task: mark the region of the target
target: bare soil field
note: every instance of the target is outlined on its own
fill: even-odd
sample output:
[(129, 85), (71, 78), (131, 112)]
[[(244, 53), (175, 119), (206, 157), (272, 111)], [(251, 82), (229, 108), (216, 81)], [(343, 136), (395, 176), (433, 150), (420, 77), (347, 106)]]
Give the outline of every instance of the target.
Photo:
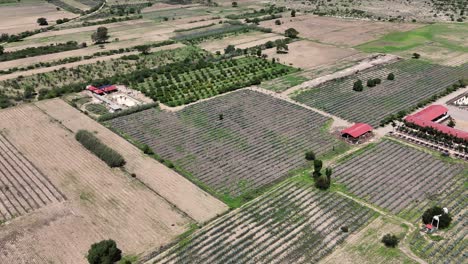
[(186, 213), (192, 218), (199, 222), (204, 222), (213, 218), (227, 210), (227, 206), (200, 189), (180, 175), (153, 159), (143, 154), (142, 151), (124, 139), (90, 118), (86, 116), (60, 99), (37, 102), (38, 107), (57, 120), (63, 125), (74, 132), (83, 129), (95, 132), (97, 137), (104, 143), (118, 152), (121, 153), (127, 162), (125, 168), (131, 173), (135, 173), (137, 178), (141, 180), (150, 188)]
[(306, 40), (299, 41), (288, 44), (289, 50), (288, 54), (277, 54), (275, 49), (269, 49), (262, 52), (272, 58), (276, 58), (282, 63), (306, 69), (310, 69), (324, 64), (328, 64), (359, 53), (358, 51), (348, 48), (339, 48), (329, 45), (321, 44)]
[(280, 25), (275, 25), (275, 20), (262, 21), (260, 26), (272, 28), (274, 32), (284, 34), (284, 31), (289, 28), (294, 28), (300, 33), (299, 36), (324, 43), (332, 44), (340, 46), (350, 47), (371, 41), (380, 37), (387, 33), (398, 31), (406, 31), (422, 26), (414, 23), (396, 23), (368, 21), (353, 19), (341, 19), (330, 17), (321, 17), (313, 15), (302, 15), (293, 18), (283, 19), (279, 19), (284, 23)]
[(337, 263), (346, 264), (365, 264), (384, 263), (397, 264), (404, 263), (409, 264), (418, 263), (410, 259), (397, 248), (387, 248), (381, 242), (381, 238), (386, 234), (390, 233), (398, 235), (407, 232), (397, 221), (382, 217), (379, 217), (357, 233), (350, 235), (348, 239), (334, 251), (320, 262), (320, 264), (333, 264)]
[(38, 3), (31, 3), (6, 6), (0, 6), (0, 34), (4, 33), (13, 34), (19, 33), (24, 31), (37, 29), (41, 27), (37, 23), (37, 18), (44, 17), (48, 20), (49, 24), (57, 19), (77, 17), (77, 15), (63, 10), (57, 11), (54, 5), (44, 2)]
[(241, 35), (231, 36), (225, 38), (212, 40), (201, 43), (199, 46), (204, 49), (211, 52), (222, 51), (229, 45), (233, 45), (237, 48), (247, 48), (266, 43), (268, 41), (273, 41), (277, 39), (281, 39), (285, 37), (283, 36), (272, 33), (265, 33), (253, 31), (254, 32), (249, 32)]
[(2, 111), (0, 117), (0, 127), (4, 136), (33, 164), (48, 177), (53, 184), (67, 197), (67, 201), (47, 206), (3, 224), (0, 230), (0, 263), (85, 263), (85, 255), (91, 244), (102, 239), (113, 238), (126, 254), (138, 254), (167, 243), (183, 232), (193, 220), (140, 182), (131, 178), (120, 169), (111, 169), (102, 161), (86, 149), (74, 139), (74, 134), (31, 103)]

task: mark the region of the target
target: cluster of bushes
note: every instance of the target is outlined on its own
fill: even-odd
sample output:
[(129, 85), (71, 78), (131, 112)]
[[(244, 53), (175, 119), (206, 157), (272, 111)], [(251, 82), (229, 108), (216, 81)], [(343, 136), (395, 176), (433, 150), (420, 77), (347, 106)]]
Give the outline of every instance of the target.
[(62, 18), (64, 19), (58, 19), (56, 20), (56, 24), (62, 24), (70, 21), (70, 19), (66, 18)]
[(132, 107), (118, 112), (110, 113), (105, 114), (100, 116), (98, 119), (99, 122), (103, 122), (106, 121), (122, 116), (124, 116), (138, 112), (140, 112), (148, 109), (157, 107), (159, 105), (156, 103), (147, 103), (149, 104), (145, 104)]
[(124, 4), (112, 5), (111, 9), (109, 10), (110, 14), (115, 14), (119, 16), (122, 16), (136, 13), (140, 14), (142, 9), (152, 6), (152, 2), (141, 2), (139, 3), (130, 3)]
[(246, 18), (245, 21), (247, 23), (252, 23), (257, 24), (262, 21), (264, 21), (276, 19), (280, 18), (283, 16), (280, 14), (273, 14), (271, 15), (264, 16), (262, 17), (250, 18)]
[(400, 120), (409, 113), (410, 113), (416, 110), (425, 106), (426, 105), (436, 101), (436, 100), (453, 92), (459, 89), (468, 85), (468, 80), (466, 79), (462, 79), (449, 86), (443, 91), (419, 102), (418, 104), (408, 109), (400, 111), (398, 113), (390, 115), (386, 117), (382, 120), (380, 122), (380, 126), (384, 126), (390, 123), (395, 120)]
[(374, 87), (379, 84), (381, 83), (381, 79), (380, 78), (377, 78), (373, 79), (368, 79), (367, 82), (367, 86), (370, 87)]
[(258, 51), (274, 48), (288, 50), (287, 44), (291, 43), (294, 40), (290, 38), (285, 38), (283, 39), (278, 39), (274, 41), (267, 41), (266, 43), (243, 49), (238, 48), (236, 49), (234, 45), (229, 45), (225, 50), (224, 58), (225, 57), (227, 58), (230, 57), (245, 55), (248, 55), (246, 54), (261, 56), (258, 53)]
[(6, 95), (2, 93), (0, 93), (0, 109), (6, 108), (12, 106), (12, 103), (9, 97)]
[(31, 47), (24, 49), (11, 52), (6, 52), (0, 55), (0, 62), (19, 59), (23, 58), (36, 56), (49, 54), (78, 49), (80, 48), (77, 42), (73, 41), (67, 41), (69, 42), (56, 44), (56, 45), (52, 44), (48, 46)]
[(46, 28), (37, 29), (33, 31), (26, 31), (16, 34), (12, 34), (2, 33), (0, 36), (0, 42), (16, 42), (21, 40), (27, 37), (47, 31), (53, 29), (53, 26), (50, 26)]
[(82, 144), (86, 148), (105, 162), (108, 166), (113, 167), (120, 167), (124, 165), (125, 161), (123, 157), (117, 152), (104, 144), (92, 133), (88, 131), (84, 130), (79, 130), (75, 136), (76, 140)]
[(314, 170), (312, 173), (312, 178), (313, 178), (315, 182), (315, 186), (319, 189), (323, 190), (327, 190), (330, 186), (331, 185), (331, 181), (332, 169), (328, 167), (326, 168), (325, 169), (325, 174), (322, 173), (322, 170), (323, 164), (322, 160), (316, 159), (316, 155), (313, 151), (309, 151), (305, 153), (305, 159), (309, 161), (313, 161)]
[(113, 23), (118, 22), (128, 21), (132, 20), (141, 19), (142, 17), (142, 15), (138, 15), (140, 16), (128, 16), (120, 18), (113, 17), (108, 19), (98, 21), (94, 21), (92, 22), (86, 21), (82, 23), (82, 26), (91, 26), (105, 24)]
[(240, 14), (233, 14), (226, 16), (226, 18), (231, 19), (244, 19), (257, 17), (267, 15), (269, 14), (270, 15), (283, 12), (287, 9), (284, 7), (278, 7), (274, 5), (272, 5), (268, 7), (270, 8), (265, 9), (255, 10), (253, 12), (249, 12)]

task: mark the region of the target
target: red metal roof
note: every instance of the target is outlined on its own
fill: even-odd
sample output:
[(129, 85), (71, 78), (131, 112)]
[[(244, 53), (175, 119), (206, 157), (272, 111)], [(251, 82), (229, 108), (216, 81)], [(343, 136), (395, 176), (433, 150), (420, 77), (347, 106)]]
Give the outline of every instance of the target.
[(449, 111), (446, 107), (439, 105), (432, 105), (420, 111), (413, 115), (410, 115), (405, 118), (405, 121), (409, 122), (422, 127), (431, 127), (443, 133), (454, 136), (460, 138), (468, 140), (468, 132), (467, 132), (431, 121), (443, 114), (447, 113)]
[(352, 126), (348, 128), (341, 131), (341, 134), (348, 134), (355, 138), (359, 137), (364, 134), (373, 130), (373, 129), (370, 125), (363, 123), (357, 123)]

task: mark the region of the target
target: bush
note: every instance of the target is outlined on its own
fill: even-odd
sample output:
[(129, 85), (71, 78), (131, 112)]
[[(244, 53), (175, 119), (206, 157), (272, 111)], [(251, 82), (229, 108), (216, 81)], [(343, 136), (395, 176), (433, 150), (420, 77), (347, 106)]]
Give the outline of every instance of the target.
[(142, 147), (142, 150), (145, 154), (152, 155), (154, 154), (154, 151), (146, 144), (145, 143)]
[(398, 245), (399, 241), (399, 240), (395, 235), (391, 234), (387, 234), (382, 238), (382, 242), (383, 242), (385, 246), (394, 248)]
[(353, 86), (353, 90), (356, 91), (362, 91), (363, 89), (363, 85), (361, 80), (356, 80), (358, 81), (354, 82)]
[(339, 229), (341, 229), (341, 231), (347, 233), (349, 230), (347, 226), (343, 226)]
[(417, 53), (413, 53), (412, 58), (417, 59), (419, 59), (421, 55)]
[(428, 209), (423, 213), (422, 220), (424, 224), (431, 224), (432, 220), (435, 215), (441, 215), (439, 218), (439, 229), (443, 229), (448, 227), (452, 220), (452, 216), (451, 218), (450, 214), (446, 214), (444, 213), (442, 208), (437, 206)]
[(307, 151), (305, 154), (305, 159), (310, 161), (315, 160), (315, 156), (316, 157), (314, 152), (312, 151)]
[(122, 258), (121, 254), (121, 250), (117, 248), (115, 241), (111, 240), (104, 240), (99, 242), (92, 245), (88, 252), (87, 259), (90, 264), (112, 264), (118, 261)]
[(315, 182), (315, 186), (320, 189), (323, 190), (325, 190), (329, 188), (330, 186), (330, 181), (328, 177), (322, 175), (322, 176), (317, 177)]
[(123, 157), (118, 153), (101, 142), (95, 135), (88, 131), (84, 130), (79, 130), (75, 136), (76, 140), (78, 141), (86, 148), (105, 162), (108, 166), (113, 167), (119, 167), (124, 165), (125, 161)]
[(290, 28), (285, 31), (285, 36), (289, 38), (297, 38), (297, 37), (299, 33), (296, 29), (292, 28)]
[(374, 87), (376, 85), (374, 81), (374, 79), (371, 79), (367, 80), (367, 86), (370, 87)]
[(393, 73), (389, 73), (387, 77), (387, 80), (394, 80), (395, 79), (395, 75)]

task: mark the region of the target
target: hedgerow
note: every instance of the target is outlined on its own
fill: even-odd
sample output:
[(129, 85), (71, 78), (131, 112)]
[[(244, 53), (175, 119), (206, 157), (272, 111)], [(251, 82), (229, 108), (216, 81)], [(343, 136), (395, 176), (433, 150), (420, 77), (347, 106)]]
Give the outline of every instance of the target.
[(31, 47), (11, 52), (6, 52), (0, 55), (0, 62), (19, 59), (23, 58), (36, 56), (49, 54), (73, 50), (81, 48), (76, 41), (69, 41), (65, 43), (60, 43), (55, 45), (53, 44), (49, 46)]
[(108, 166), (113, 167), (120, 167), (124, 165), (125, 161), (123, 157), (117, 152), (104, 144), (92, 133), (88, 131), (84, 130), (79, 130), (75, 136), (76, 140), (78, 141), (86, 148), (105, 162)]
[(158, 103), (147, 103), (149, 104), (145, 104), (129, 108), (118, 112), (110, 113), (105, 114), (100, 116), (98, 119), (99, 122), (102, 122), (113, 119), (118, 117), (127, 115), (153, 108), (158, 106)]

